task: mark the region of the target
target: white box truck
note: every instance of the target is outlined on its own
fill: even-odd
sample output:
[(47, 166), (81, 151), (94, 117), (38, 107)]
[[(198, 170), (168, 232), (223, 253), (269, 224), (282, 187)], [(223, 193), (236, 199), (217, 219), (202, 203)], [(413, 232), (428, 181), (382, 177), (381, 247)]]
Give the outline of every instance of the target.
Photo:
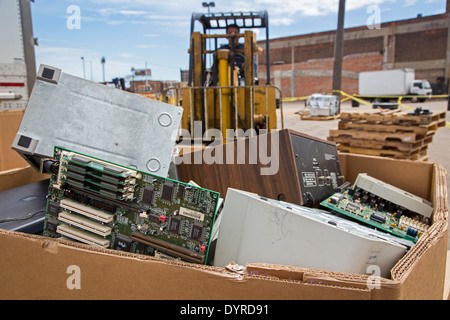
[(423, 102), (432, 95), (432, 90), (428, 80), (419, 80), (415, 79), (415, 70), (406, 68), (405, 69), (401, 69), (361, 72), (359, 74), (359, 93), (356, 97), (372, 101), (383, 102), (387, 102), (391, 100), (396, 100), (401, 96), (411, 100), (413, 102)]
[(9, 110), (21, 110), (25, 109), (36, 77), (36, 67), (34, 47), (36, 42), (33, 36), (31, 13), (30, 0), (0, 0), (0, 33), (0, 111)]

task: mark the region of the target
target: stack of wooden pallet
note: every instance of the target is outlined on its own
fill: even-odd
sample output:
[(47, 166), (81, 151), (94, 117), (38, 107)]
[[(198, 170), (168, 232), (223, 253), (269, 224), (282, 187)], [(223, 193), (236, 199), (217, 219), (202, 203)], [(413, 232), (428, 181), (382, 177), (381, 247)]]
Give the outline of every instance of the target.
[(445, 126), (446, 111), (427, 114), (414, 115), (400, 110), (394, 111), (380, 111), (372, 113), (341, 113), (341, 118), (338, 129), (331, 129), (328, 139), (338, 144), (338, 150), (342, 152), (355, 153), (369, 155), (389, 157), (399, 159), (420, 160), (424, 161), (428, 160), (428, 145), (432, 142), (435, 132), (440, 128)]

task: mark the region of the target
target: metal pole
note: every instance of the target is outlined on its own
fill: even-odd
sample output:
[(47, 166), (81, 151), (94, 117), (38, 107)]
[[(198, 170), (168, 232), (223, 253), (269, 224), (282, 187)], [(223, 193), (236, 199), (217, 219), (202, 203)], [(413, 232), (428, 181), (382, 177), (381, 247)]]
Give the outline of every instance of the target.
[(148, 82), (147, 67), (147, 61), (145, 61), (145, 70), (146, 86), (145, 91), (149, 90), (148, 89), (148, 85), (149, 87)]
[(103, 83), (107, 82), (106, 81), (105, 78), (105, 65), (106, 61), (105, 57), (102, 57), (101, 61), (102, 65), (103, 73)]
[(81, 57), (82, 62), (83, 66), (83, 78), (85, 79), (86, 78), (85, 65), (85, 58), (83, 57)]
[(341, 89), (342, 69), (343, 52), (344, 32), (344, 27), (345, 5), (345, 0), (339, 0), (338, 24), (336, 33), (335, 48), (335, 54), (333, 78), (333, 93), (338, 96), (338, 113), (340, 113), (340, 93)]

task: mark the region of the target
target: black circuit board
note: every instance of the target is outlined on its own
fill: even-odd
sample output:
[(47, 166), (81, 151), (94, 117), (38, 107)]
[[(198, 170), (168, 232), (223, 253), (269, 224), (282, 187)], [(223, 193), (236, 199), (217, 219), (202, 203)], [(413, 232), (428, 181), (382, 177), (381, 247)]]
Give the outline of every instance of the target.
[(63, 148), (55, 147), (47, 204), (44, 232), (45, 236), (55, 238), (61, 237), (101, 247), (147, 255), (159, 255), (176, 258), (189, 262), (206, 264), (213, 226), (218, 208), (219, 193), (195, 186), (117, 165)]

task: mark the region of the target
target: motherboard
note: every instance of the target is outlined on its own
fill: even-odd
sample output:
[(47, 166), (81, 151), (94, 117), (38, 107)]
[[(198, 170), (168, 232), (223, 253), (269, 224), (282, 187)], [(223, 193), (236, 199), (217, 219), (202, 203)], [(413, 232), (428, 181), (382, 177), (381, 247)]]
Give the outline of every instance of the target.
[(213, 225), (215, 221), (219, 199), (219, 193), (195, 186), (125, 167), (59, 147), (55, 147), (54, 160), (51, 166), (51, 176), (47, 203), (44, 236), (55, 238), (62, 237), (96, 246), (146, 255), (155, 255), (179, 259), (190, 262), (204, 264), (207, 260)]
[(431, 214), (433, 210), (431, 203), (406, 192), (395, 187), (387, 184), (365, 174), (360, 174), (352, 187), (349, 183), (341, 187), (341, 191), (334, 194), (320, 203), (322, 206), (340, 214), (351, 218), (380, 230), (387, 232), (416, 243), (422, 234), (426, 232), (431, 224)]

